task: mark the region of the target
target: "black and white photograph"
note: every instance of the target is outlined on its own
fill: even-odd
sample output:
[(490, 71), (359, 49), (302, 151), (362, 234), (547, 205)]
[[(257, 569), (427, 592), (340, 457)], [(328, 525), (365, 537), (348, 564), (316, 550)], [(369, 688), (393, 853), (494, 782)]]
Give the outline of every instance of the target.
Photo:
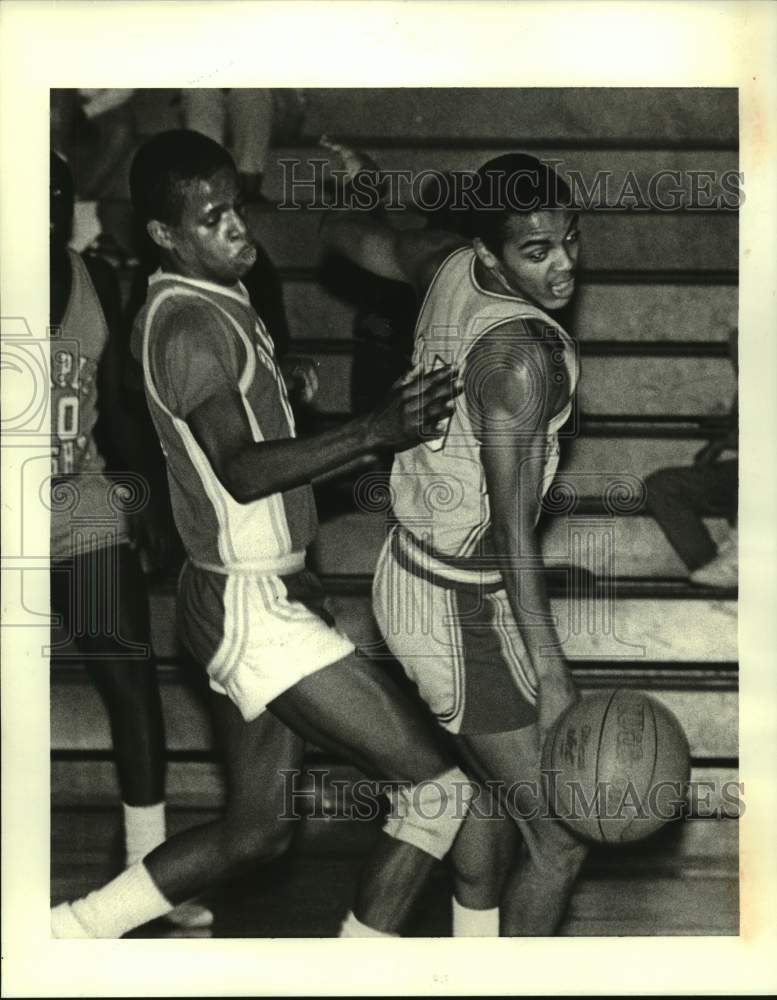
[[(450, 76), (342, 84), (267, 74), (194, 74), (160, 87), (135, 59), (113, 76), (70, 70), (43, 88), (35, 177), (48, 179), (34, 215), (49, 285), (38, 290), (40, 330), (3, 285), (4, 487), (3, 638), (32, 640), (38, 760), (46, 760), (34, 826), (41, 880), (34, 890), (54, 956), (87, 947), (154, 948), (155, 964), (193, 962), (185, 984), (164, 972), (155, 995), (187, 995), (200, 987), (193, 968), (227, 948), (292, 946), (315, 994), (345, 994), (357, 980), (337, 970), (338, 939), (362, 938), (358, 979), (363, 995), (394, 992), (403, 980), (369, 979), (368, 954), (390, 968), (409, 947), (459, 938), (460, 957), (490, 948), (547, 947), (541, 993), (573, 989), (551, 972), (582, 952), (606, 964), (668, 941), (722, 954), (757, 937), (752, 816), (764, 818), (765, 753), (774, 747), (773, 682), (744, 671), (773, 672), (764, 621), (773, 527), (773, 458), (767, 456), (773, 389), (748, 380), (773, 377), (773, 330), (758, 303), (757, 261), (775, 250), (741, 229), (773, 145), (774, 120), (733, 80), (626, 83), (511, 71), (489, 80)], [(619, 990), (694, 992), (693, 979), (624, 968)], [(299, 978), (245, 979), (223, 974), (221, 995), (287, 993)], [(429, 957), (419, 993), (473, 991)], [(258, 27), (267, 4), (224, 5), (223, 17)], [(122, 995), (98, 962), (98, 977), (78, 995)], [(761, 411), (760, 470), (745, 432)], [(497, 978), (523, 952), (491, 951)], [(741, 764), (745, 735), (754, 778)], [(3, 901), (6, 924), (19, 893)]]

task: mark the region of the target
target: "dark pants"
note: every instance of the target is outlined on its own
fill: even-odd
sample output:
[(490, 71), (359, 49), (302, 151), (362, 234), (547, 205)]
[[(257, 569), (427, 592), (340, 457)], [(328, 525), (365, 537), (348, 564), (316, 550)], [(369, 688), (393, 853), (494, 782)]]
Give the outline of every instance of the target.
[(51, 563), (51, 608), (65, 632), (65, 638), (75, 644), (75, 650), (53, 647), (52, 656), (83, 662), (105, 705), (109, 720), (122, 800), (127, 805), (145, 806), (164, 800), (165, 766), (165, 742), (162, 709), (154, 656), (151, 647), (148, 602), (145, 579), (136, 553), (126, 543), (76, 555), (70, 560)]
[(723, 516), (734, 522), (737, 511), (738, 462), (734, 459), (705, 465), (659, 469), (646, 479), (647, 492), (646, 506), (690, 572), (707, 563), (717, 555), (717, 547), (703, 522), (702, 517)]

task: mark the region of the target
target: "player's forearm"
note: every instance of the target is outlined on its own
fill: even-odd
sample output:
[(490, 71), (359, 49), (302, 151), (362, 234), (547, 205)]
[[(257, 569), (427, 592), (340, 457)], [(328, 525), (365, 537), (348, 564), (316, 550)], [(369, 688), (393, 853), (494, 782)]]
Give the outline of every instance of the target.
[(553, 619), (546, 584), (540, 544), (532, 522), (531, 526), (526, 525), (523, 530), (517, 525), (493, 526), (494, 541), (503, 559), (502, 575), (512, 612), (538, 679), (568, 673)]
[(224, 464), (222, 478), (227, 489), (239, 503), (246, 503), (309, 483), (315, 478), (325, 474), (377, 447), (379, 443), (374, 438), (367, 417), (352, 421), (340, 428), (307, 438), (295, 438), (249, 444)]
[(395, 280), (407, 280), (397, 260), (396, 247), (396, 233), (386, 224), (378, 221), (364, 213), (351, 212), (347, 213), (329, 213), (324, 218), (319, 234), (324, 246), (366, 270), (383, 277)]

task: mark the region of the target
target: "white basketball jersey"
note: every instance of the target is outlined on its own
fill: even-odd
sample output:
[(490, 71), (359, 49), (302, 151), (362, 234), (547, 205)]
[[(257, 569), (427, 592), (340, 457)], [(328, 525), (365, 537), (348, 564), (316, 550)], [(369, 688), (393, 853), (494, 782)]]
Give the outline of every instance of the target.
[[(418, 538), (426, 538), (440, 555), (459, 557), (482, 554), (491, 516), (479, 445), (464, 392), (457, 399), (455, 409), (439, 437), (395, 455), (391, 477), (393, 510), (400, 523)], [(445, 363), (455, 365), (464, 376), (468, 356), (474, 344), (486, 333), (514, 320), (538, 320), (561, 345), (569, 390), (567, 402), (547, 424), (543, 496), (555, 475), (559, 457), (558, 431), (569, 417), (578, 376), (577, 355), (572, 341), (560, 325), (541, 309), (520, 297), (486, 291), (476, 281), (474, 269), (477, 258), (473, 249), (466, 247), (452, 253), (439, 268), (427, 292), (416, 324), (413, 369), (431, 370)]]

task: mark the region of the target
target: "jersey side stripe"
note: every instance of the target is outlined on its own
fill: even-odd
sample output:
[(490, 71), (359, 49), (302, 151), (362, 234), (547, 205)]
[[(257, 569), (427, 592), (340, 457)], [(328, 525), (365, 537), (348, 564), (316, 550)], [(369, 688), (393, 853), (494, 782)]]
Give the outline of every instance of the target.
[[(263, 440), (260, 427), (245, 395), (254, 378), (256, 362), (253, 346), (238, 322), (221, 306), (198, 292), (175, 288), (163, 291), (154, 302), (147, 317), (144, 339), (144, 353), (153, 397), (162, 410), (174, 421), (211, 502), (219, 524), (218, 540), (220, 556), (224, 562), (237, 562), (234, 542), (229, 532), (228, 510), (222, 496), (223, 488), (213, 473), (209, 463), (196, 444), (187, 424), (182, 423), (188, 433), (183, 434), (177, 418), (166, 408), (157, 393), (150, 376), (148, 336), (155, 313), (165, 299), (178, 295), (202, 299), (215, 306), (224, 314), (237, 333), (246, 350), (247, 361), (239, 383), (244, 407), (255, 441)], [(254, 502), (262, 513), (280, 551), (291, 548), (291, 536), (282, 494), (276, 493)], [(290, 429), (293, 433), (293, 423), (288, 402), (285, 398), (281, 379), (280, 384), (280, 395), (287, 417), (291, 419)], [(228, 548), (228, 558), (222, 548), (222, 537)], [(270, 356), (269, 361), (276, 367)]]
[(217, 542), (220, 558), (226, 562), (234, 562), (235, 556), (228, 533), (223, 530), (227, 520), (226, 505), (220, 484), (216, 481), (209, 464), (196, 443), (186, 423), (175, 416), (166, 406), (159, 395), (153, 379), (150, 361), (150, 333), (154, 317), (165, 300), (181, 294), (201, 298), (198, 293), (181, 291), (177, 289), (169, 289), (162, 292), (154, 301), (147, 314), (143, 342), (143, 360), (147, 386), (155, 403), (168, 418), (178, 433), (191, 460), (213, 509), (219, 528)]
[(499, 595), (486, 595), (494, 610), (494, 622), (500, 641), (504, 657), (510, 669), (514, 679), (522, 694), (531, 704), (535, 703), (537, 695), (536, 687), (527, 674), (524, 666), (520, 658), (515, 651), (507, 625), (504, 599)]
[[(263, 440), (259, 424), (245, 396), (254, 379), (256, 362), (254, 348), (238, 322), (223, 307), (218, 306), (230, 321), (245, 346), (247, 357), (246, 367), (239, 383), (244, 406), (255, 441)], [(282, 496), (279, 492), (261, 499), (265, 506), (267, 518), (277, 545), (280, 551), (291, 547), (291, 536)], [(293, 433), (294, 425), (284, 385), (272, 355), (267, 352), (267, 358), (278, 380), (279, 396), (289, 424), (289, 430)], [(257, 322), (255, 329), (260, 332), (260, 324)]]
[(446, 590), (442, 593), (447, 613), (445, 620), (449, 627), (448, 638), (449, 636), (453, 686), (452, 703), (450, 711), (439, 716), (441, 723), (450, 723), (463, 713), (463, 707), (464, 685), (463, 681), (464, 671), (464, 651), (458, 610), (454, 590)]
[(219, 683), (225, 683), (233, 668), (233, 664), (237, 661), (237, 651), (240, 646), (240, 597), (239, 588), (241, 577), (227, 577), (223, 597), (223, 637), (222, 644), (216, 652), (208, 665), (212, 677)]
[(210, 464), (196, 442), (188, 424), (179, 418), (172, 417), (173, 424), (180, 436), (193, 467), (198, 474), (204, 490), (213, 507), (218, 525), (218, 542), (219, 554), (224, 562), (233, 563), (237, 561), (235, 546), (229, 528), (229, 514), (224, 490), (214, 473)]

